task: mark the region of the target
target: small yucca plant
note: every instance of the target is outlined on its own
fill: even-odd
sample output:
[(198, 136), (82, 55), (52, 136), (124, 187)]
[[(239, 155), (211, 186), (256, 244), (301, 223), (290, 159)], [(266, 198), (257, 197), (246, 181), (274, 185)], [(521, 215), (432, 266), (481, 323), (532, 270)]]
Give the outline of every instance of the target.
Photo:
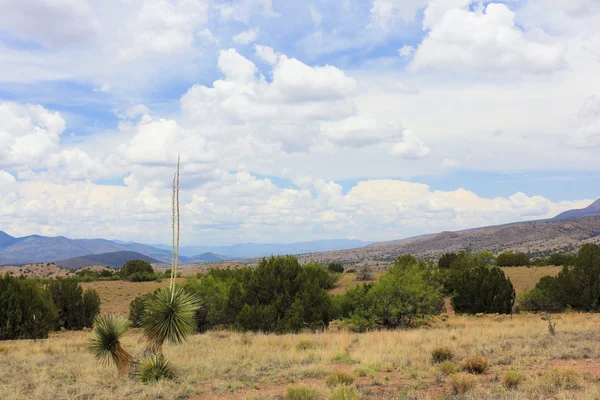
[(162, 355), (158, 354), (159, 355), (151, 355), (141, 360), (138, 365), (136, 376), (143, 382), (156, 382), (162, 379), (173, 379), (176, 373), (175, 369), (169, 361)]
[(134, 358), (121, 346), (121, 338), (128, 329), (128, 322), (122, 317), (111, 314), (106, 315), (99, 315), (95, 318), (94, 325), (94, 336), (89, 342), (88, 347), (90, 351), (97, 359), (106, 364), (114, 363), (120, 376), (129, 373), (131, 363)]

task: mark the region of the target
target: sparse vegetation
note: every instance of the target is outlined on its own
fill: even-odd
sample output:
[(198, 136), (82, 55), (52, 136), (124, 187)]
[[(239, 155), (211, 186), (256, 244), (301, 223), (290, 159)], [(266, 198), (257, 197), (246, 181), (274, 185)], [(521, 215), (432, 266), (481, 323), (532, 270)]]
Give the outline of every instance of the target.
[(456, 373), (459, 371), (459, 367), (454, 363), (451, 361), (447, 360), (440, 363), (439, 366), (440, 371), (445, 375), (451, 375)]
[(475, 387), (476, 381), (471, 375), (467, 374), (458, 374), (451, 377), (451, 381), (452, 393), (455, 395), (459, 395), (464, 394), (470, 391)]
[(508, 389), (516, 389), (522, 383), (525, 378), (525, 377), (522, 372), (512, 370), (508, 370), (505, 374), (502, 379), (502, 384)]
[(161, 354), (152, 354), (142, 359), (137, 366), (136, 375), (142, 382), (157, 382), (164, 379), (170, 380), (175, 378), (175, 369), (171, 363)]
[(446, 347), (437, 347), (432, 350), (432, 361), (435, 363), (440, 363), (446, 361), (452, 360), (454, 356), (454, 353), (450, 348)]
[(342, 385), (351, 385), (354, 381), (354, 377), (351, 375), (342, 371), (335, 371), (326, 378), (325, 382), (328, 387), (334, 387)]

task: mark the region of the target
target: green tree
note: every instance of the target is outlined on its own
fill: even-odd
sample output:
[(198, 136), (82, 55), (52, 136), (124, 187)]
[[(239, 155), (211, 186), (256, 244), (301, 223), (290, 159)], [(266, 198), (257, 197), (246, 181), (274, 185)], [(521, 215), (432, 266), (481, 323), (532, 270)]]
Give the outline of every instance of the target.
[(95, 319), (100, 312), (101, 299), (96, 290), (92, 289), (86, 289), (83, 294), (82, 302), (83, 312), (83, 327), (92, 327)]
[(146, 302), (152, 295), (152, 293), (147, 293), (142, 295), (138, 296), (131, 301), (129, 307), (129, 316), (128, 318), (131, 323), (131, 327), (137, 328), (141, 327), (142, 322), (145, 308)]
[(31, 339), (47, 338), (49, 332), (56, 327), (58, 316), (57, 310), (47, 289), (35, 281), (28, 279), (11, 277), (8, 273), (0, 278), (0, 340)]
[(515, 292), (511, 282), (500, 268), (494, 267), (477, 266), (477, 267), (465, 269), (458, 272), (453, 282), (454, 292), (452, 299), (453, 307), (457, 313), (494, 313), (507, 314), (512, 312), (512, 308), (515, 300)]
[(329, 263), (327, 267), (330, 272), (335, 273), (343, 273), (344, 271), (344, 266), (340, 263)]
[(438, 267), (441, 269), (449, 269), (453, 261), (457, 259), (457, 254), (453, 253), (446, 253), (439, 259), (438, 263)]
[(81, 330), (85, 325), (85, 320), (83, 302), (83, 289), (77, 280), (73, 278), (58, 278), (51, 281), (47, 286), (58, 311), (58, 323), (59, 327), (69, 330)]
[(147, 262), (142, 260), (137, 259), (135, 260), (131, 260), (126, 262), (121, 269), (120, 272), (122, 279), (130, 279), (131, 275), (137, 274), (136, 276), (145, 276), (142, 274), (154, 274), (154, 270), (151, 265), (151, 264)]
[(524, 253), (515, 253), (511, 251), (507, 251), (500, 254), (496, 259), (496, 265), (502, 267), (525, 266), (530, 266), (531, 262), (528, 255)]

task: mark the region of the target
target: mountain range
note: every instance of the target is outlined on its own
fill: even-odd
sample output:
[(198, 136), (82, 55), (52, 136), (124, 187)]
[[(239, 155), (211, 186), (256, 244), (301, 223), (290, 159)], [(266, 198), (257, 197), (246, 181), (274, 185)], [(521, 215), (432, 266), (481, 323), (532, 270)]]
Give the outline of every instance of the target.
[[(549, 220), (521, 222), (459, 231), (424, 235), (400, 240), (371, 243), (354, 240), (323, 240), (282, 244), (263, 244), (247, 243), (228, 246), (182, 246), (180, 250), (180, 262), (185, 263), (213, 262), (254, 258), (280, 254), (297, 254), (302, 261), (329, 261), (356, 262), (369, 261), (374, 262), (391, 260), (400, 254), (407, 253), (425, 257), (436, 257), (446, 252), (465, 250), (473, 251), (488, 250), (496, 253), (507, 250), (522, 251), (534, 256), (548, 254), (552, 252), (573, 252), (582, 244), (588, 242), (600, 243), (600, 199), (583, 209), (566, 211)], [(74, 268), (95, 262), (105, 265), (118, 266), (130, 259), (147, 257), (149, 261), (170, 263), (171, 255), (169, 246), (159, 244), (153, 245), (102, 239), (69, 239), (63, 236), (49, 237), (34, 235), (16, 238), (0, 230), (0, 265), (42, 262), (61, 262)]]
[[(110, 253), (122, 253), (130, 259), (148, 257), (158, 262), (170, 263), (171, 257), (171, 247), (164, 245), (149, 245), (132, 242), (125, 242), (117, 240), (95, 239), (70, 239), (62, 236), (50, 237), (35, 235), (23, 237), (14, 237), (0, 230), (0, 265), (33, 263), (40, 262), (62, 262), (67, 265), (77, 265), (99, 259), (95, 256)], [(228, 260), (267, 256), (278, 254), (295, 254), (333, 250), (346, 249), (363, 246), (369, 243), (355, 240), (321, 240), (317, 241), (292, 243), (286, 244), (260, 244), (248, 243), (229, 246), (181, 246), (180, 251), (180, 262), (185, 263), (212, 262)], [(99, 264), (113, 266), (112, 262), (99, 262)]]

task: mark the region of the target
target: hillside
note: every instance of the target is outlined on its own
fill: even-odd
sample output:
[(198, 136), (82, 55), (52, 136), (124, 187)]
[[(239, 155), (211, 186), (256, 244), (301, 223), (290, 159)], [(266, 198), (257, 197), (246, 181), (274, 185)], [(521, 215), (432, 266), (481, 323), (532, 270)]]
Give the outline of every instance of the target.
[(160, 261), (136, 252), (126, 251), (120, 251), (118, 252), (114, 252), (99, 254), (90, 254), (85, 256), (56, 261), (56, 264), (64, 268), (73, 269), (77, 269), (88, 266), (95, 266), (99, 265), (113, 267), (121, 267), (128, 261), (138, 259), (146, 261), (150, 263), (156, 263)]
[(452, 232), (443, 232), (433, 235), (428, 235), (396, 241), (374, 243), (366, 247), (349, 250), (320, 253), (310, 253), (299, 256), (303, 262), (314, 261), (328, 262), (333, 261), (338, 261), (346, 263), (357, 263), (366, 262), (372, 264), (382, 261), (390, 261), (404, 253), (409, 253), (426, 258), (437, 258), (447, 252), (456, 252), (462, 250), (474, 251), (487, 250), (497, 253), (508, 250), (526, 252), (533, 256), (540, 256), (555, 252), (575, 252), (579, 246), (587, 242), (600, 243), (600, 215), (580, 218), (551, 221), (538, 221), (524, 222)]
[(600, 216), (600, 199), (598, 199), (589, 206), (585, 208), (581, 209), (569, 210), (562, 213), (553, 218), (554, 221), (568, 219), (584, 217), (589, 216)]

